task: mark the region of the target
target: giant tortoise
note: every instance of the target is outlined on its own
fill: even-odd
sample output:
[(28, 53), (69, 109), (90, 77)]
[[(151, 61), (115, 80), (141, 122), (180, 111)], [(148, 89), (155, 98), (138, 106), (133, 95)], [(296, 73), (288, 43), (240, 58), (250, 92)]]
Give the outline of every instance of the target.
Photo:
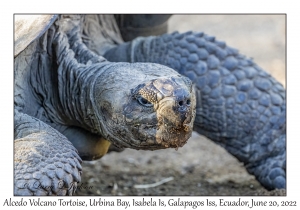
[(223, 147), (243, 163), (249, 173), (253, 175), (268, 190), (286, 187), (286, 109), (285, 90), (282, 85), (250, 59), (242, 55), (235, 49), (228, 46), (223, 42), (201, 32), (193, 32), (165, 34), (168, 15), (92, 15), (15, 15), (14, 101), (14, 195), (72, 195), (81, 179), (82, 170), (81, 165), (82, 160), (92, 160), (100, 158), (112, 147), (151, 150), (182, 147), (188, 140), (193, 130), (209, 138)]

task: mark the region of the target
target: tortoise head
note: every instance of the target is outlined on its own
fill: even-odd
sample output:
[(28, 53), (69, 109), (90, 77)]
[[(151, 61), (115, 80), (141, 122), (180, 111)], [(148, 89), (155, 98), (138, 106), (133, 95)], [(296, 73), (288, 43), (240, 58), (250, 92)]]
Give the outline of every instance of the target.
[(144, 63), (116, 63), (106, 70), (101, 78), (97, 79), (94, 95), (96, 104), (99, 108), (98, 113), (103, 129), (103, 135), (114, 144), (121, 147), (127, 147), (137, 149), (143, 149), (152, 150), (170, 147), (177, 148), (183, 146), (190, 137), (193, 129), (193, 124), (195, 117), (195, 112), (196, 103), (194, 89), (190, 80), (167, 67), (158, 64)]

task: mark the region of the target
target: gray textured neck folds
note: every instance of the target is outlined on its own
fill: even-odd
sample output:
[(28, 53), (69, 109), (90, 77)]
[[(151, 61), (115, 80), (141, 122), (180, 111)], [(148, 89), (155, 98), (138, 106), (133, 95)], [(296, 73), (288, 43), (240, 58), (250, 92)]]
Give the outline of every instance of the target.
[[(80, 61), (75, 56), (79, 53), (91, 55), (91, 52), (82, 44), (75, 41), (70, 42), (69, 38), (63, 32), (56, 32), (53, 40), (49, 39), (47, 41), (53, 45), (55, 50), (56, 64), (51, 67), (51, 77), (44, 77), (52, 80), (49, 85), (57, 85), (56, 89), (57, 92), (53, 91), (54, 97), (57, 101), (53, 100), (45, 105), (48, 116), (55, 124), (58, 124), (70, 126), (77, 126), (99, 135), (104, 134), (102, 125), (101, 124), (101, 119), (98, 119), (99, 115), (93, 100), (94, 88), (97, 78), (101, 77), (104, 71), (107, 71), (110, 66), (114, 64), (110, 64), (96, 55), (88, 56), (86, 60), (82, 56)], [(40, 73), (43, 74), (47, 72), (40, 68)], [(38, 82), (43, 87), (43, 82)]]
[(58, 69), (59, 79), (59, 85), (58, 89), (59, 93), (59, 97), (61, 104), (66, 116), (67, 116), (72, 124), (76, 126), (82, 127), (94, 133), (99, 134), (103, 134), (103, 128), (98, 117), (97, 109), (94, 100), (93, 101), (94, 88), (97, 78), (100, 77), (103, 72), (109, 68), (109, 65), (99, 64), (94, 64), (87, 67), (72, 68), (68, 69), (64, 65), (60, 65)]
[[(49, 45), (53, 45), (55, 53), (54, 60), (56, 64), (52, 66), (52, 74), (53, 84), (57, 84), (56, 90), (58, 94), (54, 95), (57, 100), (46, 105), (48, 116), (56, 125), (58, 124), (70, 126), (77, 126), (85, 129), (91, 132), (102, 136), (106, 134), (105, 129), (102, 123), (102, 119), (99, 119), (100, 115), (94, 99), (94, 89), (97, 78), (102, 77), (103, 72), (108, 71), (114, 64), (108, 62), (103, 58), (90, 51), (83, 43), (80, 35), (81, 19), (75, 15), (73, 18), (61, 18), (57, 21), (56, 26), (52, 26), (45, 35)], [(47, 71), (40, 69), (42, 74)], [(47, 52), (50, 54), (53, 52)]]

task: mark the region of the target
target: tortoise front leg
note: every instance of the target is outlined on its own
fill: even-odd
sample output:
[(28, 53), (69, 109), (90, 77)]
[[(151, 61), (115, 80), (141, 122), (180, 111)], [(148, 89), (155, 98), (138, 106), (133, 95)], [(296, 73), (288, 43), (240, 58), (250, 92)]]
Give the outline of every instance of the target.
[(197, 105), (197, 112), (193, 130), (208, 137), (223, 147), (245, 164), (248, 172), (255, 175), (259, 182), (268, 189), (285, 188), (286, 184), (286, 134), (285, 120), (286, 112), (285, 91), (282, 85), (258, 66), (251, 60), (242, 55), (235, 49), (229, 47), (224, 43), (202, 33), (187, 32), (183, 34), (177, 33), (163, 35), (158, 37), (138, 38), (132, 41), (121, 45), (108, 51), (104, 56), (111, 61), (144, 62), (158, 63), (169, 66), (192, 80), (196, 87)]
[(80, 163), (82, 162), (76, 150), (70, 142), (62, 134), (39, 120), (19, 112), (15, 109), (14, 124), (15, 124), (14, 131), (15, 136), (14, 145), (14, 194), (22, 196), (29, 195), (70, 195), (74, 194), (78, 182), (80, 182), (82, 170)]

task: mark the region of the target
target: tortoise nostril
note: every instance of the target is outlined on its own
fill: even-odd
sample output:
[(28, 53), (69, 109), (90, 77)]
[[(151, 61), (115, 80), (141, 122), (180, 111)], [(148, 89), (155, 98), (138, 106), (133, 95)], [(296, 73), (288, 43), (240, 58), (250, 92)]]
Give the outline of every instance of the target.
[(179, 106), (181, 107), (185, 105), (189, 106), (191, 102), (191, 100), (189, 99), (183, 99), (185, 100), (180, 100), (178, 103)]

